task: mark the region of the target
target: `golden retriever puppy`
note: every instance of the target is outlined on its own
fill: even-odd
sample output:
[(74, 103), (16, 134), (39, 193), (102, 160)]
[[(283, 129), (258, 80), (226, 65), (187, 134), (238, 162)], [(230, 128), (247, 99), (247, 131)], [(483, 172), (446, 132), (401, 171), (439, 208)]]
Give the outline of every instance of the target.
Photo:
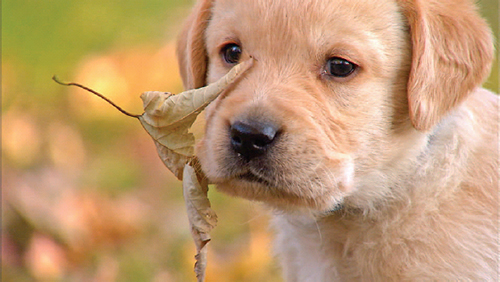
[(179, 37), (178, 54), (185, 88), (196, 88), (217, 80), (235, 65), (251, 57), (255, 59), (254, 65), (240, 80), (213, 103), (207, 111), (206, 133), (196, 150), (206, 176), (222, 191), (232, 195), (263, 202), (272, 207), (276, 232), (276, 251), (282, 263), (287, 281), (497, 281), (499, 277), (499, 243), (498, 136), (499, 100), (497, 96), (479, 87), (489, 72), (493, 55), (492, 36), (470, 0), (205, 0), (198, 2)]

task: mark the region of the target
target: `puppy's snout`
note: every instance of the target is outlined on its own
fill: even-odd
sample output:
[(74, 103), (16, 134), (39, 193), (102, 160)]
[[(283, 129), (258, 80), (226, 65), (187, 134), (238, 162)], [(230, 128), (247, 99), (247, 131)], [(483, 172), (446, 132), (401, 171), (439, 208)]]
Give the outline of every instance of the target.
[(230, 128), (231, 146), (234, 151), (247, 161), (256, 157), (263, 155), (275, 140), (279, 130), (277, 126), (268, 122), (237, 121), (232, 124)]

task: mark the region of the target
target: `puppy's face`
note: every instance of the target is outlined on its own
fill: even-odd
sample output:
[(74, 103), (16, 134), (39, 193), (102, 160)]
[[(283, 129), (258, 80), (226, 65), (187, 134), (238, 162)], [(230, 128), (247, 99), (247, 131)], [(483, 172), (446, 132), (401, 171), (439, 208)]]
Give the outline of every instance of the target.
[(206, 134), (198, 147), (198, 155), (206, 175), (222, 190), (230, 194), (267, 202), (286, 208), (293, 206), (327, 210), (332, 209), (355, 190), (355, 174), (375, 162), (379, 162), (389, 136), (394, 135), (396, 116), (405, 111), (402, 101), (405, 96), (405, 83), (407, 79), (409, 49), (401, 15), (397, 11), (397, 6), (389, 2), (373, 7), (364, 6), (354, 1), (215, 1), (212, 11), (212, 17), (205, 33), (209, 61), (207, 82), (214, 82), (237, 63), (252, 57), (256, 60), (254, 66), (231, 91), (208, 109)]
[(386, 181), (387, 172), (396, 169), (425, 142), (425, 135), (416, 130), (429, 130), (487, 76), (492, 55), (491, 39), (486, 25), (473, 11), (472, 4), (467, 1), (447, 1), (337, 0), (268, 0), (250, 1), (228, 0), (200, 0), (180, 37), (178, 48), (182, 77), (187, 88), (195, 88), (214, 81), (226, 74), (234, 65), (251, 57), (255, 59), (254, 65), (241, 80), (215, 101), (207, 111), (206, 134), (197, 147), (197, 155), (208, 178), (226, 193), (265, 202), (283, 209), (304, 208), (328, 212), (343, 203), (366, 203), (385, 194), (379, 183)]

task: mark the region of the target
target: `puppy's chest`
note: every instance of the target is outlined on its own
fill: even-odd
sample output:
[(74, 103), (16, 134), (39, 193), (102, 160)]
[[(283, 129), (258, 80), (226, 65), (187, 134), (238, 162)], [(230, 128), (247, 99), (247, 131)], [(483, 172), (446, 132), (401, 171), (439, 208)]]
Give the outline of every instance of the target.
[(367, 222), (361, 223), (350, 221), (346, 222), (339, 219), (334, 219), (317, 222), (313, 219), (295, 218), (291, 219), (279, 218), (274, 221), (277, 233), (276, 240), (276, 250), (281, 260), (288, 281), (378, 281), (376, 277), (387, 277), (389, 272), (396, 276), (402, 266), (400, 261), (396, 261), (383, 254), (386, 251), (390, 252), (391, 246), (396, 242), (389, 242), (380, 225)]
[[(349, 238), (350, 230), (344, 225), (340, 223), (329, 223), (327, 228), (313, 219), (305, 218), (291, 218), (277, 217), (274, 221), (274, 226), (277, 234), (276, 239), (275, 250), (278, 254), (281, 260), (288, 281), (344, 281), (341, 274), (344, 263), (348, 261), (355, 261), (353, 258), (353, 249), (350, 243), (354, 238)], [(349, 267), (358, 268), (354, 263)]]

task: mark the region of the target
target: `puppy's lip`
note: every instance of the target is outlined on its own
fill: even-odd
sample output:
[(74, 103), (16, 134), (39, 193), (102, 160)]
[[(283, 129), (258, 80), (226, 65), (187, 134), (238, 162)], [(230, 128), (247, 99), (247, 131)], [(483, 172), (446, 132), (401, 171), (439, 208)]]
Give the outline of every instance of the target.
[(246, 181), (251, 182), (256, 182), (262, 184), (266, 186), (272, 186), (269, 181), (249, 171), (249, 172), (244, 173), (240, 174), (235, 177), (237, 179)]

